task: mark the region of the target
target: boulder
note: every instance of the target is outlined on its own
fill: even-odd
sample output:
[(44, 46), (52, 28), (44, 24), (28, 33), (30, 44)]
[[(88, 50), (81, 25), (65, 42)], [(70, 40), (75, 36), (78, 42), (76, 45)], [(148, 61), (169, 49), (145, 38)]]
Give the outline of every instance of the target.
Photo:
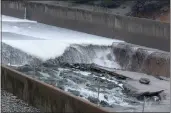
[(80, 95), (80, 97), (83, 97), (83, 95)]
[(90, 87), (90, 84), (86, 84), (87, 87)]
[(149, 84), (150, 82), (151, 81), (147, 78), (140, 78), (139, 82), (142, 84)]
[(103, 107), (109, 107), (109, 105), (106, 101), (102, 100), (101, 102), (100, 100), (100, 105)]
[(91, 102), (95, 104), (98, 104), (99, 100), (99, 99), (91, 96), (90, 95), (87, 99)]
[(30, 65), (25, 65), (20, 67), (19, 66), (18, 70), (24, 72), (33, 71), (33, 70)]
[(104, 97), (107, 101), (108, 100), (108, 96), (106, 95), (104, 95)]

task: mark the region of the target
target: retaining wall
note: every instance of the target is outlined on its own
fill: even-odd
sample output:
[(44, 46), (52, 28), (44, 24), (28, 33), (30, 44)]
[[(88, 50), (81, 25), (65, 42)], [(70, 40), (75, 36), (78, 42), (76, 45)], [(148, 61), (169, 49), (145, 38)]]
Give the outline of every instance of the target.
[(95, 112), (106, 113), (108, 112), (104, 110), (96, 106), (96, 105), (82, 99), (80, 98), (82, 97), (77, 97), (47, 84), (29, 77), (28, 76), (24, 74), (9, 68), (10, 67), (2, 66), (1, 69), (2, 73), (1, 74), (1, 88), (5, 89), (5, 90), (10, 92), (17, 96), (19, 98), (40, 109), (41, 111), (46, 112), (75, 112), (79, 113), (84, 112)]
[[(55, 5), (51, 4), (47, 4), (39, 2), (29, 2), (26, 4), (27, 14), (27, 19), (34, 20), (47, 24), (54, 25), (61, 27), (79, 31), (87, 33), (92, 34), (123, 40), (135, 44), (163, 50), (168, 51), (170, 51), (170, 24), (146, 19), (143, 19), (132, 17), (123, 16), (110, 14), (108, 13), (91, 11), (70, 7)], [(25, 8), (24, 3), (15, 1), (16, 2), (8, 1), (3, 1), (2, 4), (2, 14), (23, 18), (24, 16)]]

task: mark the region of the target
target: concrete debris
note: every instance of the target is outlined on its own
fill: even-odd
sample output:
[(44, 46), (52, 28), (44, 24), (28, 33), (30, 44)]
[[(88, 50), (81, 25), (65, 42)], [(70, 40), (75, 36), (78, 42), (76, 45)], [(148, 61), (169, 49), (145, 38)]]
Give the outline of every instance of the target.
[(150, 82), (151, 81), (147, 78), (142, 78), (138, 81), (142, 84), (149, 84)]

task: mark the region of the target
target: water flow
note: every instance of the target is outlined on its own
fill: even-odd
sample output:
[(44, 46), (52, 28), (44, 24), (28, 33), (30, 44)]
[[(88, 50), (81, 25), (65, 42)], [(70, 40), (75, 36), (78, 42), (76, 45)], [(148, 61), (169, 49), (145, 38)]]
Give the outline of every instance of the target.
[(64, 54), (63, 54), (59, 57), (55, 59), (59, 61), (60, 62), (77, 63), (82, 63), (89, 64), (94, 63), (104, 67), (113, 68), (120, 68), (119, 63), (118, 65), (116, 61), (115, 60), (115, 55), (111, 52), (112, 50), (111, 46), (107, 46), (91, 45), (71, 45), (70, 47), (65, 50)]
[(141, 66), (139, 70), (141, 71), (139, 72), (143, 72), (144, 70), (143, 71), (145, 63), (147, 60), (147, 58), (154, 52), (147, 52), (147, 54), (145, 54), (145, 57), (142, 62)]
[(24, 19), (27, 19), (27, 8), (25, 6), (24, 11)]
[(10, 46), (4, 43), (2, 43), (2, 49), (1, 53), (2, 57), (2, 62), (3, 64), (16, 65), (21, 65), (28, 64), (33, 58), (33, 56), (29, 55), (26, 53), (22, 51), (12, 47), (13, 46)]

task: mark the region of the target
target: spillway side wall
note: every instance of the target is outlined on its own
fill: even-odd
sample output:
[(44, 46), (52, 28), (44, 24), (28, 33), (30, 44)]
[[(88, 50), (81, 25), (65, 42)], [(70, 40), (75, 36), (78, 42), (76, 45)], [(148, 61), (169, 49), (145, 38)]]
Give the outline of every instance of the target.
[(170, 51), (170, 24), (151, 20), (138, 18), (134, 17), (130, 17), (117, 15), (101, 12), (89, 11), (81, 9), (69, 7), (50, 4), (47, 4), (39, 2), (28, 2), (25, 6), (23, 2), (12, 1), (3, 1), (2, 4), (2, 14), (22, 18), (24, 18), (24, 12), (26, 12), (26, 18), (31, 20), (35, 20), (46, 24), (54, 25), (60, 27), (66, 28), (92, 34), (123, 40), (134, 44), (155, 48), (167, 51)]
[(1, 72), (2, 70), (1, 77), (1, 88), (12, 93), (18, 97), (19, 98), (40, 109), (41, 111), (46, 112), (91, 112), (99, 112), (106, 113), (108, 112), (104, 110), (89, 102), (84, 100), (79, 97), (74, 96), (68, 93), (54, 87), (45, 83), (39, 81), (35, 79), (31, 78), (24, 74), (9, 68), (10, 67), (2, 66), (1, 67)]
[(113, 44), (113, 45), (112, 49), (114, 56), (115, 54), (116, 60), (124, 70), (127, 70), (137, 72), (145, 73), (149, 75), (152, 75), (157, 77), (162, 76), (166, 77), (170, 77), (170, 56), (169, 52), (158, 51), (156, 50), (152, 50), (134, 45), (132, 44), (124, 43), (120, 43), (118, 44)]

